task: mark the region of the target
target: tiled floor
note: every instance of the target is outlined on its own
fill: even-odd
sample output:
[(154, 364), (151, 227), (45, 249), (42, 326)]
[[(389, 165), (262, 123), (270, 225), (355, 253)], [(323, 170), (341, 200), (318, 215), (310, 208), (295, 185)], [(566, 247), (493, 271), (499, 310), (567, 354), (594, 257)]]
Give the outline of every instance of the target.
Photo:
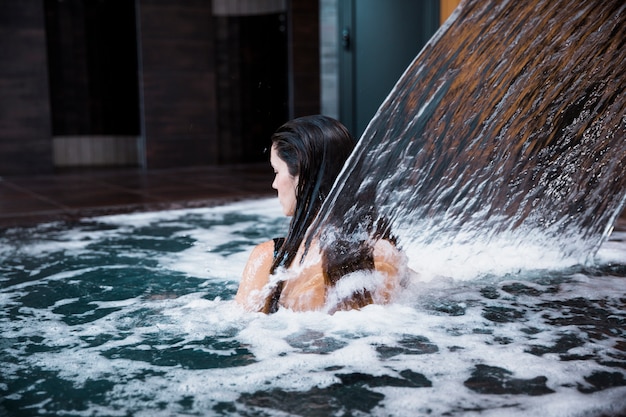
[(56, 220), (72, 220), (87, 216), (138, 211), (170, 209), (175, 208), (209, 206), (237, 200), (273, 196), (276, 192), (271, 187), (273, 174), (268, 162), (249, 165), (219, 166), (165, 170), (151, 170), (129, 169), (82, 171), (44, 176), (0, 177), (0, 228), (31, 225), (40, 222)]

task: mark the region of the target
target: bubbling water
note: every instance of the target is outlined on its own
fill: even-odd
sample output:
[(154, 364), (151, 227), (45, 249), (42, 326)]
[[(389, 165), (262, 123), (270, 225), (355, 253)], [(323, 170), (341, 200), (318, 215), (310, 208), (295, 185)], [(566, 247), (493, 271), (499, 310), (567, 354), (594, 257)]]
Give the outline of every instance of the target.
[(70, 224), (45, 224), (33, 228), (0, 230), (0, 415), (77, 416), (229, 416), (345, 416), (349, 415), (396, 416), (577, 416), (581, 417), (622, 416), (626, 411), (625, 299), (626, 283), (626, 225), (622, 225), (596, 254), (594, 267), (486, 277), (465, 281), (446, 279), (412, 283), (389, 305), (370, 305), (359, 311), (296, 313), (283, 308), (273, 315), (244, 312), (233, 300), (243, 267), (253, 245), (285, 233), (287, 223), (275, 198), (211, 208), (101, 217)]

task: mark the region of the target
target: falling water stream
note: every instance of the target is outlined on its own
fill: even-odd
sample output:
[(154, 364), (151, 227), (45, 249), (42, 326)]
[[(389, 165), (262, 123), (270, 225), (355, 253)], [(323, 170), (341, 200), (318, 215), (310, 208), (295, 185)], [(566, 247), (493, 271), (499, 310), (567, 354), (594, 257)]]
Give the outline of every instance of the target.
[[(391, 224), (391, 229), (412, 260), (412, 268), (437, 275), (472, 276), (481, 271), (514, 270), (527, 263), (528, 252), (534, 252), (538, 269), (589, 262), (609, 231), (626, 200), (626, 3), (622, 1), (589, 0), (573, 3), (566, 1), (489, 1), (471, 0), (463, 2), (446, 24), (434, 36), (402, 76), (364, 132), (356, 149), (314, 229), (327, 233), (328, 228), (350, 234), (366, 212), (374, 212)], [(468, 258), (476, 268), (468, 268)]]

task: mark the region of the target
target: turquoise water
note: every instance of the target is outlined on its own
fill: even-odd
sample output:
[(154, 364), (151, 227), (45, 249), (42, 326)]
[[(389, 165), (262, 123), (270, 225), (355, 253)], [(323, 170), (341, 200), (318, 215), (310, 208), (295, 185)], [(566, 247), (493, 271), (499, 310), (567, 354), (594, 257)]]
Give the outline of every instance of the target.
[(618, 416), (626, 412), (626, 231), (615, 232), (598, 253), (596, 265), (519, 273), (483, 274), (468, 278), (442, 277), (414, 282), (390, 305), (328, 315), (314, 312), (298, 313), (282, 310), (273, 316), (244, 312), (232, 301), (249, 252), (256, 243), (285, 233), (287, 222), (274, 199), (239, 203), (221, 207), (91, 218), (74, 224), (55, 223), (0, 231), (0, 416), (214, 416), (231, 415), (254, 416), (423, 416)]

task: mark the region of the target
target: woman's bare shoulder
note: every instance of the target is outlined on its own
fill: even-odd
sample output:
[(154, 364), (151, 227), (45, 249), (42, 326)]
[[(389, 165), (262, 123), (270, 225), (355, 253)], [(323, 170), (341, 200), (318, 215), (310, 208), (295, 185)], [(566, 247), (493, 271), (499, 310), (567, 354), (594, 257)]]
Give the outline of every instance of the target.
[(256, 245), (250, 253), (247, 264), (245, 269), (248, 270), (243, 274), (251, 272), (250, 269), (254, 270), (258, 269), (262, 265), (269, 266), (273, 262), (274, 254), (274, 240), (269, 240)]
[(273, 260), (274, 244), (273, 240), (269, 240), (254, 247), (244, 268), (238, 290), (235, 299), (238, 303), (243, 305), (247, 309), (253, 311), (259, 311), (262, 301), (262, 296), (260, 292), (267, 283), (269, 278), (270, 271)]
[(274, 251), (274, 245), (275, 245), (273, 240), (269, 240), (264, 242), (263, 242), (255, 246), (251, 253), (251, 257), (252, 255), (256, 255), (258, 256), (264, 254), (269, 253), (273, 255)]

